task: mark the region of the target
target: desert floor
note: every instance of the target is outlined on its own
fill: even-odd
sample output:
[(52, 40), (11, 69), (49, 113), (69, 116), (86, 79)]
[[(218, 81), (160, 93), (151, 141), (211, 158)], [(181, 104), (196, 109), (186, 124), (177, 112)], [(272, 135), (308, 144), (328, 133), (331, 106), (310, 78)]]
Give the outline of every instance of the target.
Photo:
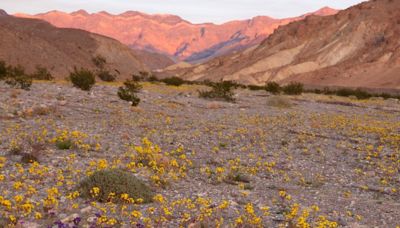
[[(12, 89), (0, 84), (0, 225), (15, 224), (20, 227), (74, 227), (178, 227), (308, 227), (395, 227), (400, 225), (400, 101), (393, 99), (385, 100), (377, 98), (361, 101), (349, 98), (310, 94), (295, 96), (272, 96), (263, 91), (236, 90), (236, 104), (198, 98), (197, 91), (203, 86), (187, 85), (177, 87), (146, 83), (139, 96), (142, 100), (138, 107), (132, 107), (116, 95), (119, 84), (97, 84), (90, 93), (81, 91), (66, 83), (35, 82), (30, 91)], [(81, 197), (75, 188), (81, 180), (97, 171), (117, 168), (126, 170), (145, 182), (154, 192), (154, 201), (147, 204), (136, 198), (129, 200), (120, 195), (110, 196), (110, 202), (98, 203), (93, 199)], [(58, 142), (66, 140), (72, 143), (71, 149), (60, 149)], [(124, 198), (127, 202), (113, 204), (113, 198)], [(38, 161), (33, 163), (25, 162), (28, 155)], [(139, 156), (147, 156), (148, 162), (140, 161)]]

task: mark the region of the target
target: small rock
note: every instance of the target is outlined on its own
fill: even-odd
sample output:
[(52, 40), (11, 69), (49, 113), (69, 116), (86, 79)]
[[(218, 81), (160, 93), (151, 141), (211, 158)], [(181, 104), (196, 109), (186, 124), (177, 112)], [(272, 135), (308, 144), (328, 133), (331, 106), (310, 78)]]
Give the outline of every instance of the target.
[(63, 100), (59, 102), (60, 107), (61, 106), (65, 106), (67, 103), (67, 101)]
[(25, 109), (23, 113), (24, 116), (32, 116), (34, 111), (34, 109), (32, 108), (27, 108), (29, 109)]
[(39, 224), (32, 222), (24, 222), (26, 221), (18, 223), (15, 227), (18, 228), (38, 228), (40, 227)]
[(192, 223), (188, 225), (188, 228), (199, 228), (202, 226), (198, 223)]
[(338, 224), (341, 226), (347, 226), (348, 225), (346, 221), (342, 218), (339, 218), (338, 220)]
[(62, 223), (67, 223), (71, 222), (76, 218), (80, 217), (79, 215), (75, 213), (76, 214), (73, 214), (61, 220)]
[(94, 217), (89, 217), (87, 220), (88, 223), (92, 223), (96, 222), (97, 218), (97, 217), (92, 216)]
[(89, 213), (92, 209), (92, 207), (90, 206), (83, 208), (79, 211), (82, 213)]
[(221, 103), (217, 102), (208, 102), (206, 108), (209, 109), (218, 109), (223, 108), (223, 104), (222, 106)]

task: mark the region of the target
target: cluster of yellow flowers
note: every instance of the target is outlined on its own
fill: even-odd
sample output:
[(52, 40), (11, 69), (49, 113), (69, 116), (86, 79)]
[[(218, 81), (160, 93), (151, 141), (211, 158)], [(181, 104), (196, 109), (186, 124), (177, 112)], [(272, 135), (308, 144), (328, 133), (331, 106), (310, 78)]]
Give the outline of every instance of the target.
[(186, 174), (188, 167), (192, 166), (192, 162), (187, 156), (184, 151), (183, 145), (177, 148), (178, 149), (168, 152), (163, 152), (158, 145), (154, 145), (148, 138), (143, 138), (141, 146), (135, 146), (128, 152), (128, 156), (130, 160), (126, 167), (130, 170), (135, 172), (139, 169), (144, 168), (151, 172), (151, 179), (154, 183), (158, 185), (163, 186), (167, 184), (169, 180), (177, 180), (186, 177)]
[[(88, 137), (88, 135), (82, 132), (78, 131), (58, 130), (56, 132), (56, 136), (51, 139), (50, 142), (55, 143), (66, 143), (71, 144), (77, 148), (82, 150), (84, 151), (88, 151), (92, 149), (91, 145), (85, 142), (85, 141)], [(100, 145), (96, 143), (96, 149), (99, 149)]]
[[(125, 156), (113, 157), (89, 158), (81, 162), (76, 154), (71, 153), (58, 160), (59, 164), (41, 164), (34, 162), (26, 165), (7, 161), (5, 157), (0, 157), (0, 183), (10, 183), (12, 190), (1, 187), (0, 204), (1, 217), (9, 219), (10, 223), (15, 224), (21, 219), (42, 219), (48, 212), (64, 203), (74, 210), (78, 210), (87, 205), (79, 198), (82, 194), (73, 188), (83, 178), (91, 175), (96, 171), (115, 168), (127, 169), (152, 180), (155, 185), (163, 187), (169, 183), (176, 184), (188, 176), (188, 171), (193, 165), (191, 156), (194, 152), (188, 153), (183, 146), (168, 152), (164, 151), (145, 137), (140, 146), (130, 146)], [(149, 227), (167, 226), (173, 222), (185, 227), (192, 223), (206, 224), (213, 227), (265, 227), (271, 220), (269, 207), (250, 202), (246, 196), (253, 193), (242, 191), (245, 201), (243, 205), (234, 206), (227, 198), (216, 202), (206, 197), (185, 197), (169, 198), (165, 195), (156, 194), (153, 204), (142, 206), (143, 198), (134, 198), (124, 193), (118, 195), (114, 193), (108, 194), (108, 202), (102, 203), (90, 202), (91, 207), (100, 213), (96, 221), (99, 226), (129, 225), (134, 226), (139, 222)], [(383, 123), (370, 121), (366, 127), (365, 120), (352, 120), (344, 115), (334, 118), (321, 116), (319, 122), (321, 128), (338, 130), (344, 135), (353, 137), (362, 133), (375, 135), (380, 141), (379, 145), (362, 144), (357, 148), (358, 156), (368, 162), (354, 170), (361, 178), (368, 178), (367, 171), (372, 170), (379, 176), (378, 181), (381, 186), (390, 187), (392, 193), (397, 193), (398, 187), (396, 180), (400, 162), (399, 146), (400, 137), (397, 131), (400, 127), (397, 123), (390, 127)], [(298, 176), (295, 171), (276, 168), (278, 159), (274, 154), (270, 156), (258, 155), (253, 150), (257, 142), (265, 153), (267, 149), (254, 137), (251, 143), (239, 147), (240, 154), (225, 161), (200, 168), (202, 173), (221, 182), (233, 176), (238, 177), (238, 173), (249, 176), (261, 174), (279, 178), (289, 183), (296, 174), (304, 186), (308, 181), (300, 172)], [(329, 220), (327, 216), (321, 214), (319, 207), (315, 205), (307, 207), (296, 202), (296, 197), (283, 190), (277, 193), (281, 201), (273, 201), (272, 208), (280, 204), (285, 208), (284, 225), (303, 228), (314, 227), (338, 227), (337, 223)], [(59, 142), (70, 141), (75, 148), (85, 151), (101, 150), (100, 144), (91, 143), (87, 134), (78, 131), (58, 130), (54, 134), (49, 129), (41, 128), (34, 131), (30, 140), (36, 142)], [(244, 116), (242, 121), (253, 122), (253, 124), (279, 124), (287, 121), (283, 117), (266, 119), (260, 116), (252, 118)], [(227, 141), (244, 134), (252, 134), (251, 129), (244, 127), (238, 127), (227, 136), (218, 131), (220, 139)], [(21, 133), (9, 142), (10, 149), (16, 150), (20, 147), (22, 139), (28, 137), (27, 133)], [(300, 133), (297, 139), (304, 142), (316, 137)], [(101, 193), (100, 187), (93, 187), (90, 192), (94, 199)], [(215, 153), (223, 153), (224, 144), (210, 149)], [(284, 162), (291, 162), (294, 158), (290, 153), (284, 154)], [(311, 148), (302, 148), (302, 153), (309, 156), (312, 152)], [(12, 173), (4, 172), (5, 168), (15, 167), (16, 172)], [(358, 219), (363, 218), (350, 212), (348, 216)], [(241, 190), (245, 189), (244, 183), (235, 183)], [(225, 221), (233, 212), (237, 212), (236, 216)], [(167, 117), (164, 122), (171, 124), (173, 120)], [(122, 204), (115, 204), (116, 199), (122, 200)], [(346, 191), (345, 196), (350, 197), (352, 192)], [(323, 181), (323, 176), (316, 175), (317, 179)], [(349, 144), (338, 143), (338, 148)], [(257, 132), (257, 134), (264, 136), (266, 132)], [(59, 199), (63, 197), (69, 200), (65, 202)], [(22, 127), (16, 126), (11, 132)], [(209, 133), (214, 130), (210, 126)], [(320, 149), (316, 153), (323, 153)], [(52, 176), (48, 178), (50, 171)], [(47, 188), (37, 187), (41, 185)]]

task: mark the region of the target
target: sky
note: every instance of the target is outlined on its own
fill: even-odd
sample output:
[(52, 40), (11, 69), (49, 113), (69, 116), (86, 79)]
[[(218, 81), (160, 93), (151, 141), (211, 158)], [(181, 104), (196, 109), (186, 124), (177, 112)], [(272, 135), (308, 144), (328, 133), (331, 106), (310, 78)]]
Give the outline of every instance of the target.
[(217, 23), (221, 23), (232, 20), (241, 19), (247, 19), (261, 15), (277, 18), (293, 17), (317, 10), (325, 6), (327, 6), (338, 9), (344, 9), (355, 4), (362, 2), (361, 0), (112, 0), (15, 0), (0, 0), (0, 9), (5, 9), (9, 14), (18, 13), (27, 13), (32, 14), (41, 13), (53, 10), (58, 10), (67, 12), (71, 12), (82, 9), (92, 13), (102, 11), (106, 11), (110, 13), (117, 14), (130, 10), (139, 11), (152, 14), (157, 13), (178, 15), (187, 20), (194, 23), (212, 22)]

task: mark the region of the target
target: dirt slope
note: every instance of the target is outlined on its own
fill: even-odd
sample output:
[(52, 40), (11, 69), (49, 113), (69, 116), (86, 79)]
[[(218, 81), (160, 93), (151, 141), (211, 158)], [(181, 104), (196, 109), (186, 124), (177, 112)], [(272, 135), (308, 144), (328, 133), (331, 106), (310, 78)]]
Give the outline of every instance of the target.
[(181, 76), (191, 80), (207, 79), (218, 80), (234, 80), (249, 84), (263, 84), (267, 81), (289, 82), (296, 81), (311, 85), (364, 87), (373, 88), (400, 88), (400, 0), (377, 0), (363, 3), (340, 12), (336, 15), (324, 17), (310, 16), (304, 20), (291, 23), (278, 29), (258, 46), (240, 53), (217, 59), (201, 65), (186, 69), (180, 72)]
[(47, 22), (35, 19), (30, 19), (18, 18), (10, 16), (0, 16), (0, 58), (10, 64), (16, 65), (19, 64), (25, 67), (28, 72), (32, 72), (36, 65), (42, 65), (49, 69), (56, 78), (65, 78), (74, 66), (95, 69), (92, 59), (95, 56), (100, 55), (106, 58), (109, 70), (121, 72), (119, 78), (124, 78), (137, 71), (149, 70), (149, 68), (143, 64), (132, 50), (128, 47), (113, 39), (76, 29), (61, 29), (53, 26)]
[[(47, 13), (35, 15), (18, 14), (15, 16), (24, 17), (31, 17), (45, 20), (59, 27), (77, 28), (112, 37), (134, 48), (154, 51), (180, 59), (192, 62), (202, 62), (213, 57), (239, 50), (259, 43), (275, 30), (279, 26), (304, 18), (304, 16), (294, 18), (280, 19), (276, 19), (264, 16), (255, 17), (249, 20), (237, 21), (233, 21), (218, 25), (210, 23), (202, 24), (193, 24), (174, 15), (150, 15), (138, 12), (130, 11), (117, 15), (113, 15), (106, 12), (102, 12), (90, 14), (83, 10), (81, 10), (70, 14), (57, 11), (52, 11)], [(331, 15), (338, 11), (328, 8), (324, 8), (312, 14), (321, 15)]]
[(134, 51), (135, 54), (141, 62), (145, 63), (147, 67), (148, 67), (152, 70), (159, 70), (175, 64), (175, 60), (174, 60), (166, 55), (165, 55), (158, 53), (144, 50), (136, 49)]

